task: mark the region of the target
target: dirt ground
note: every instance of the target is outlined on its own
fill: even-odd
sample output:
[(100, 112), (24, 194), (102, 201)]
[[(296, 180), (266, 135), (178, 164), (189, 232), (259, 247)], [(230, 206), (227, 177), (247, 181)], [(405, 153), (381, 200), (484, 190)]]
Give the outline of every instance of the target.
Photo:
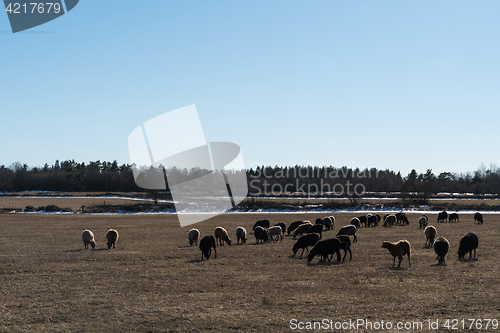
[[(308, 265), (306, 258), (292, 257), (293, 238), (287, 235), (282, 242), (255, 243), (252, 228), (255, 221), (266, 218), (273, 224), (283, 222), (288, 225), (295, 220), (311, 220), (331, 214), (336, 218), (334, 230), (324, 232), (323, 238), (333, 238), (340, 227), (349, 223), (353, 213), (312, 214), (225, 214), (192, 226), (200, 230), (202, 237), (209, 234), (218, 226), (226, 227), (234, 244), (217, 247), (217, 258), (202, 261), (199, 247), (189, 247), (187, 236), (190, 227), (180, 228), (175, 215), (26, 215), (5, 213), (0, 216), (0, 332), (278, 332), (307, 331), (294, 329), (313, 321), (339, 323), (360, 319), (375, 322), (422, 322), (422, 328), (412, 328), (406, 331), (418, 332), (435, 331), (428, 328), (429, 320), (439, 320), (439, 329), (449, 319), (464, 320), (468, 329), (470, 319), (500, 319), (500, 286), (499, 251), (500, 215), (486, 214), (484, 225), (474, 225), (472, 215), (462, 214), (459, 223), (436, 223), (436, 215), (429, 215), (430, 223), (452, 244), (445, 265), (439, 267), (433, 249), (424, 247), (425, 237), (417, 222), (419, 215), (409, 214), (410, 226), (362, 228), (357, 230), (358, 242), (352, 245), (353, 259), (340, 263), (319, 263), (317, 258)], [(392, 255), (381, 247), (383, 240), (394, 241), (406, 238), (412, 245), (412, 267), (404, 257), (401, 269), (392, 269)], [(470, 230), (479, 236), (477, 259), (465, 262), (456, 260), (459, 239)], [(96, 235), (97, 249), (85, 251), (81, 237), (82, 230), (89, 228)], [(116, 249), (107, 250), (104, 236), (109, 228), (117, 229), (120, 235)], [(245, 227), (249, 235), (246, 245), (236, 245), (235, 229), (239, 226)], [(315, 331), (356, 332), (370, 331), (363, 327), (338, 329)]]

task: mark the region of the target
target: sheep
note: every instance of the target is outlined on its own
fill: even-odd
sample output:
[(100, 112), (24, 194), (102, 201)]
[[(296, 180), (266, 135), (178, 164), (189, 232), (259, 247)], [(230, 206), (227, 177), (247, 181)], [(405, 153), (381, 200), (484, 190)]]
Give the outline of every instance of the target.
[(341, 249), (345, 250), (344, 251), (344, 256), (342, 260), (344, 262), (347, 252), (348, 251), (350, 255), (350, 262), (352, 259), (352, 253), (350, 249), (351, 243), (351, 241), (349, 237), (345, 235), (338, 235), (340, 236), (336, 236), (341, 242)]
[(439, 237), (434, 241), (433, 246), (434, 250), (437, 255), (437, 259), (440, 265), (445, 263), (445, 256), (448, 252), (450, 246), (449, 241), (445, 238), (443, 237)]
[(198, 245), (198, 241), (200, 236), (200, 233), (198, 229), (192, 228), (188, 233), (188, 238), (190, 245), (191, 246), (195, 245), (196, 246)]
[(119, 236), (118, 232), (114, 229), (109, 229), (107, 233), (106, 232), (107, 245), (109, 250), (111, 247), (116, 248), (115, 245), (119, 237)]
[(426, 239), (425, 247), (430, 246), (428, 247), (432, 246), (433, 243), (436, 236), (437, 232), (436, 228), (433, 226), (427, 226), (424, 230), (424, 232)]
[(355, 234), (356, 232), (356, 227), (353, 225), (348, 225), (341, 228), (340, 228), (336, 236), (343, 235), (352, 235), (354, 239), (353, 243), (354, 242), (357, 242), (357, 238)]
[(362, 215), (364, 216), (359, 216), (358, 218), (360, 222), (360, 226), (364, 224), (364, 227), (366, 227), (367, 223), (367, 216)]
[(294, 221), (296, 222), (291, 223), (289, 227), (288, 228), (287, 233), (289, 236), (292, 231), (293, 231), (299, 226), (305, 222), (301, 221)]
[(419, 218), (419, 228), (424, 228), (426, 227), (428, 223), (428, 219), (427, 216), (423, 215)]
[(242, 244), (246, 243), (246, 229), (242, 227), (238, 227), (236, 230), (237, 246), (240, 242), (240, 239)]
[(320, 235), (320, 239), (322, 238), (323, 226), (324, 225), (317, 224), (315, 225), (310, 227), (307, 233), (307, 234), (316, 233)]
[(445, 211), (443, 211), (439, 213), (437, 219), (438, 223), (447, 222), (448, 216), (447, 212)]
[(269, 220), (265, 219), (267, 220), (260, 220), (255, 223), (252, 229), (253, 230), (257, 229), (255, 228), (259, 226), (260, 226), (267, 229), (270, 227), (270, 223)]
[(400, 212), (396, 214), (395, 215), (397, 219), (396, 224), (399, 225), (404, 225), (406, 224), (404, 223), (408, 221), (405, 213), (401, 212)]
[(292, 249), (293, 253), (294, 257), (295, 256), (298, 250), (302, 248), (301, 258), (305, 250), (308, 251), (308, 247), (312, 247), (313, 246), (320, 240), (320, 236), (317, 234), (306, 234), (308, 235), (301, 236), (294, 245)]
[(401, 226), (402, 225), (409, 225), (409, 221), (406, 215), (404, 214), (403, 213), (400, 217)]
[(231, 243), (231, 239), (229, 237), (227, 230), (222, 227), (216, 227), (214, 231), (214, 233), (215, 237), (218, 242), (218, 246), (219, 245), (223, 246), (225, 241), (230, 247)]
[(315, 220), (315, 224), (319, 224), (324, 225), (324, 222), (322, 218), (318, 218)]
[(214, 251), (214, 256), (215, 260), (217, 258), (216, 247), (216, 240), (214, 236), (211, 235), (203, 237), (199, 243), (199, 247), (202, 253), (201, 261), (204, 257), (208, 260), (211, 255), (211, 251), (212, 247)]
[[(307, 259), (308, 257), (308, 263), (312, 261), (317, 254), (321, 256), (320, 262), (326, 259), (330, 262), (333, 257), (333, 254), (337, 253), (337, 262), (341, 261), (340, 257), (341, 241), (337, 238), (333, 238), (325, 240), (321, 240), (317, 242), (308, 254)], [(328, 259), (328, 254), (331, 254), (331, 257)]]
[(467, 252), (469, 252), (469, 260), (471, 259), (472, 255), (472, 251), (474, 251), (474, 259), (476, 256), (476, 249), (478, 246), (478, 238), (476, 234), (471, 232), (469, 232), (461, 238), (459, 245), (458, 254), (459, 260), (464, 259), (465, 262), (465, 257), (464, 257)]
[(475, 225), (477, 221), (478, 224), (483, 224), (483, 217), (481, 213), (477, 212), (474, 215), (474, 223)]
[(323, 224), (325, 228), (325, 230), (331, 230), (333, 226), (333, 225), (332, 221), (330, 217), (327, 217), (323, 219)]
[(283, 239), (283, 234), (282, 230), (280, 226), (274, 226), (270, 228), (269, 229), (269, 233), (270, 239), (274, 239), (274, 236), (276, 236), (276, 241), (277, 243), (278, 239), (281, 239), (281, 243)]
[(378, 214), (375, 215), (377, 219), (377, 226), (379, 222), (380, 224), (381, 219), (381, 216)]
[(90, 244), (93, 250), (97, 245), (94, 238), (94, 234), (89, 230), (84, 230), (82, 234), (82, 240), (84, 243), (85, 250), (86, 249), (88, 249), (88, 245)]
[(450, 223), (455, 222), (459, 222), (459, 215), (457, 213), (453, 213), (449, 215), (449, 219), (448, 219)]
[(384, 220), (384, 226), (387, 227), (387, 226), (391, 227), (396, 224), (397, 219), (395, 215), (387, 215), (385, 219)]
[(300, 235), (307, 234), (307, 233), (312, 226), (312, 225), (309, 221), (308, 223), (304, 223), (300, 225), (297, 229), (295, 229), (293, 237), (295, 239), (297, 235)]
[(353, 225), (357, 228), (361, 227), (360, 226), (360, 222), (359, 218), (355, 217), (353, 217), (350, 222), (352, 226)]
[(410, 254), (411, 256), (411, 247), (410, 243), (406, 240), (400, 240), (396, 243), (392, 243), (387, 241), (383, 241), (382, 248), (387, 248), (393, 257), (393, 268), (395, 265), (395, 260), (397, 256), (399, 260), (398, 268), (400, 267), (402, 260), (403, 255), (408, 255), (409, 267), (411, 266)]
[(375, 215), (371, 215), (373, 216), (368, 217), (367, 222), (367, 226), (370, 227), (371, 225), (376, 226), (378, 222), (377, 217)]
[(331, 221), (331, 229), (333, 229), (334, 228), (335, 220), (334, 216), (329, 216), (329, 217)]
[(283, 235), (285, 234), (286, 230), (286, 224), (284, 223), (277, 223), (273, 226), (280, 226), (282, 230)]
[(256, 237), (256, 243), (258, 244), (260, 240), (261, 242), (262, 243), (267, 242), (269, 238), (269, 232), (267, 228), (264, 228), (260, 226), (257, 226), (254, 231), (255, 239)]

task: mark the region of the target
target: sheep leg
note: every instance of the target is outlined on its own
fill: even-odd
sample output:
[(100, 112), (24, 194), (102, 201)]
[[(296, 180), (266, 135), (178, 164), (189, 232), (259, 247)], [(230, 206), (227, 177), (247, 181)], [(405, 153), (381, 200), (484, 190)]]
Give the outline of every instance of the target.
[[(408, 254), (409, 266), (410, 268), (411, 264), (410, 255), (408, 252), (407, 256)], [(444, 258), (443, 261), (444, 263)]]
[[(337, 256), (337, 263), (339, 263), (341, 261), (340, 256), (340, 250), (336, 252)], [(333, 255), (332, 253), (332, 257), (333, 259)]]
[(398, 256), (399, 264), (398, 265), (398, 269), (400, 267), (402, 260), (402, 256)]
[(395, 265), (395, 261), (396, 257), (393, 257), (393, 266), (392, 267), (396, 266)]
[(301, 258), (302, 257), (305, 250), (306, 249), (308, 248), (306, 247), (307, 248), (302, 248)]
[(347, 253), (347, 251), (348, 250), (344, 249), (344, 255), (342, 259), (342, 261), (344, 261)]
[(354, 240), (354, 242), (357, 242), (357, 238), (355, 234), (353, 234)]

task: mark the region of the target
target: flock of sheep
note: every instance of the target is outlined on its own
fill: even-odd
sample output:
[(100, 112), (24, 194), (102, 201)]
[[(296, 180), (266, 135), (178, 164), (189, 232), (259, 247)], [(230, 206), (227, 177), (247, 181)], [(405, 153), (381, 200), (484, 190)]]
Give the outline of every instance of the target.
[[(271, 227), (269, 220), (261, 220), (256, 222), (253, 227), (256, 243), (262, 243), (270, 241), (282, 241), (285, 233), (293, 234), (293, 240), (300, 236), (292, 248), (294, 257), (301, 249), (301, 257), (307, 251), (307, 261), (310, 262), (317, 256), (321, 257), (320, 261), (326, 260), (331, 261), (335, 253), (337, 257), (337, 262), (344, 261), (348, 251), (352, 260), (351, 241), (349, 236), (353, 236), (353, 243), (357, 242), (356, 233), (357, 228), (364, 227), (375, 227), (383, 220), (383, 225), (387, 227), (398, 225), (408, 225), (409, 221), (405, 213), (396, 213), (383, 216), (370, 214), (351, 218), (351, 224), (341, 227), (335, 238), (322, 240), (323, 231), (333, 229), (336, 219), (332, 216), (316, 219), (315, 224), (308, 221), (298, 221), (291, 223), (288, 227), (283, 223), (278, 223)], [(437, 230), (434, 226), (428, 226), (428, 218), (425, 214), (419, 218), (419, 228), (424, 228), (424, 234), (426, 238), (426, 247), (433, 247), (437, 255), (438, 264), (444, 264), (446, 255), (450, 247), (449, 241), (443, 237), (436, 238)], [(210, 258), (213, 250), (215, 259), (217, 255), (217, 247), (226, 244), (231, 245), (231, 240), (227, 231), (222, 227), (216, 227), (213, 235), (204, 236), (199, 242), (199, 247), (202, 253), (201, 260)], [(400, 240), (396, 242), (383, 241), (382, 247), (387, 249), (393, 257), (393, 268), (397, 257), (399, 262), (397, 267), (401, 266), (403, 256), (407, 256), (410, 267), (411, 245), (407, 240)], [(459, 260), (464, 259), (465, 254), (469, 253), (470, 260), (474, 251), (474, 259), (478, 245), (478, 236), (470, 231), (460, 239), (458, 251)], [(457, 213), (448, 214), (442, 211), (438, 216), (438, 222), (459, 222), (459, 217)], [(196, 246), (200, 237), (200, 231), (194, 228), (188, 231), (188, 238), (190, 246)], [(247, 230), (241, 226), (236, 229), (237, 244), (244, 244), (247, 240)], [(474, 216), (474, 223), (483, 223), (483, 216), (477, 212)], [(340, 250), (344, 250), (344, 255), (341, 260)]]

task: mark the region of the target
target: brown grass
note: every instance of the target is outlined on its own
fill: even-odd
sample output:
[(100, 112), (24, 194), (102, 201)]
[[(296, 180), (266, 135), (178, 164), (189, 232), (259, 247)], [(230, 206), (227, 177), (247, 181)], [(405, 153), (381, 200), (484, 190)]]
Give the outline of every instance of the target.
[[(441, 319), (498, 318), (500, 286), (499, 249), (500, 215), (486, 215), (484, 225), (474, 225), (472, 215), (461, 215), (460, 224), (436, 224), (434, 215), (429, 216), (439, 235), (448, 238), (451, 244), (446, 266), (436, 266), (436, 256), (432, 249), (424, 248), (425, 238), (422, 229), (418, 229), (418, 215), (409, 214), (410, 226), (390, 228), (378, 227), (358, 230), (358, 243), (352, 244), (353, 258), (351, 262), (318, 264), (318, 258), (311, 265), (304, 259), (291, 257), (294, 240), (289, 235), (281, 242), (256, 245), (250, 228), (257, 219), (268, 218), (273, 224), (280, 222), (288, 224), (299, 219), (314, 220), (327, 214), (226, 214), (196, 225), (203, 236), (211, 234), (216, 226), (224, 226), (234, 240), (236, 226), (244, 226), (250, 234), (247, 244), (218, 247), (217, 258), (200, 262), (201, 252), (197, 247), (190, 247), (187, 238), (189, 227), (180, 228), (175, 215), (147, 216), (57, 216), (0, 214), (0, 331), (7, 332), (274, 332), (291, 331), (289, 323), (292, 318), (304, 321), (365, 319), (383, 321)], [(404, 258), (401, 269), (392, 269), (392, 256), (380, 246), (384, 240), (395, 241), (406, 238), (412, 245), (412, 267)], [(477, 232), (480, 242), (476, 261), (458, 262), (456, 253), (460, 237), (469, 231)], [(96, 250), (84, 250), (80, 234), (86, 227), (94, 232), (98, 246)], [(120, 235), (116, 249), (105, 250), (105, 233), (110, 228), (116, 228)], [(354, 214), (334, 214), (336, 218), (335, 231), (347, 223)], [(334, 230), (323, 233), (324, 238), (336, 236)]]

